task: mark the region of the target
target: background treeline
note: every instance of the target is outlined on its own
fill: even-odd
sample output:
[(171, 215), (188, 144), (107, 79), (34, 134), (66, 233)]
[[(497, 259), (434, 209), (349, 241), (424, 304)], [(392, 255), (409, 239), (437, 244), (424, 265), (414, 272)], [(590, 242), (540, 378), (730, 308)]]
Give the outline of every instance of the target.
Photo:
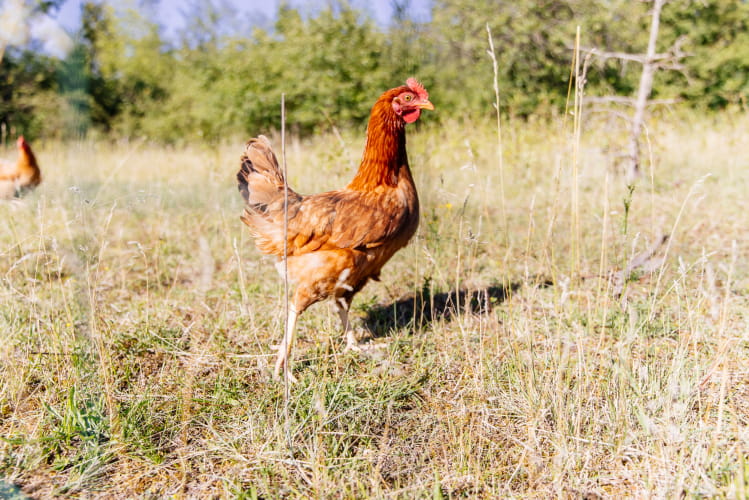
[[(311, 11), (282, 6), (271, 27), (243, 23), (219, 2), (192, 2), (183, 32), (167, 39), (149, 10), (97, 2), (82, 3), (82, 24), (72, 51), (62, 60), (46, 56), (32, 46), (8, 47), (0, 66), (0, 126), (34, 137), (76, 138), (94, 134), (116, 137), (140, 137), (169, 142), (253, 134), (279, 126), (279, 95), (285, 91), (291, 124), (302, 134), (333, 125), (344, 126), (365, 121), (371, 103), (380, 92), (414, 74), (427, 85), (439, 110), (434, 119), (490, 116), (493, 112), (492, 65), (488, 53), (486, 23), (491, 27), (498, 61), (503, 112), (516, 116), (559, 111), (566, 100), (576, 25), (581, 25), (582, 45), (603, 51), (642, 53), (647, 44), (650, 2), (626, 0), (433, 0), (429, 22), (412, 21), (408, 1), (394, 1), (394, 17), (385, 28), (342, 0)], [(657, 73), (653, 98), (675, 98), (700, 109), (719, 109), (733, 105), (744, 106), (749, 87), (749, 2), (741, 0), (675, 0), (664, 6), (658, 48), (664, 52), (682, 37), (682, 68)], [(631, 95), (642, 71), (639, 63), (593, 57), (587, 76), (588, 95)]]

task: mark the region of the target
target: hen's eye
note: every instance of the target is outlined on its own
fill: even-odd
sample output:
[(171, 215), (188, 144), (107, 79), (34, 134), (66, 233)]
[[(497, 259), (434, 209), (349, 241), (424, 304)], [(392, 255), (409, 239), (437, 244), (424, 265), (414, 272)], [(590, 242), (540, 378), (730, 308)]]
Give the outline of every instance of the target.
[(407, 102), (410, 102), (412, 100), (413, 96), (409, 94), (407, 94), (404, 96), (404, 100)]

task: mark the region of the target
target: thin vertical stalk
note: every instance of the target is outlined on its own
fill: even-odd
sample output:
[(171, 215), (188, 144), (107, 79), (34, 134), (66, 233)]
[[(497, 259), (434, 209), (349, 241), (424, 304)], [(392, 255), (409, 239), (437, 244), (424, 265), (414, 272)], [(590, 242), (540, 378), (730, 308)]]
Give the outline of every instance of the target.
[(580, 138), (580, 117), (581, 103), (579, 87), (580, 89), (580, 26), (578, 25), (576, 31), (574, 55), (574, 65), (575, 87), (573, 107), (574, 111), (573, 120), (572, 168), (571, 219), (571, 233), (570, 272), (572, 277), (579, 275), (579, 241), (580, 237), (579, 220), (579, 200), (578, 169)]
[[(284, 184), (284, 222), (283, 226), (284, 242), (283, 267), (284, 295), (284, 320), (283, 324), (284, 332), (284, 338), (286, 338), (289, 316), (289, 297), (288, 264), (287, 260), (288, 254), (288, 187), (286, 153), (286, 145), (285, 128), (286, 124), (285, 101), (285, 93), (281, 93), (281, 148), (282, 164)], [(283, 376), (284, 380), (284, 408), (285, 434), (290, 454), (292, 459), (294, 458), (293, 443), (291, 438), (289, 412), (290, 387), (289, 378), (289, 363), (288, 359), (284, 364)], [(287, 348), (283, 344), (281, 348)]]
[(495, 100), (494, 105), (496, 113), (497, 133), (497, 153), (499, 176), (499, 186), (501, 205), (501, 211), (505, 235), (505, 239), (509, 239), (509, 231), (506, 213), (506, 207), (504, 181), (504, 175), (503, 152), (500, 105), (500, 101), (498, 83), (498, 67), (493, 40), (489, 24), (487, 22), (486, 26), (488, 41), (490, 49), (487, 51), (492, 61), (493, 71), (493, 88), (495, 96)]
[[(599, 259), (599, 265), (598, 276), (604, 280), (607, 258), (607, 242), (606, 238), (608, 229), (609, 207), (609, 193), (608, 188), (609, 174), (607, 170), (604, 177), (604, 186), (602, 216), (601, 243)], [(599, 285), (596, 295), (595, 305), (601, 309), (603, 313), (602, 324), (606, 325), (608, 313), (608, 297), (611, 280), (605, 279), (605, 284)], [(604, 344), (606, 329), (601, 327), (599, 339), (599, 348), (602, 348)], [(590, 321), (591, 326), (595, 321)], [(604, 294), (603, 288), (606, 289)]]
[[(287, 172), (285, 126), (285, 93), (281, 94), (281, 142), (282, 164), (284, 184), (284, 223), (283, 227), (284, 241), (283, 267), (284, 271), (284, 328), (287, 327), (289, 315), (289, 299), (288, 266), (287, 262), (288, 252), (288, 187)], [(284, 373), (285, 391), (288, 398), (288, 363), (284, 363)]]

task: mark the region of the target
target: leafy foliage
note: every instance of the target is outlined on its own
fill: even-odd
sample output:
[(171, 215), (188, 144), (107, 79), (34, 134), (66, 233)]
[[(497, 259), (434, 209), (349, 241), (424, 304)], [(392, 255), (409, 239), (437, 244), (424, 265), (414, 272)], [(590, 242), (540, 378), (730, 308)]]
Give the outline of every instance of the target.
[[(575, 29), (580, 25), (583, 45), (606, 51), (641, 53), (647, 43), (650, 3), (621, 0), (559, 0), (500, 2), (493, 0), (434, 0), (430, 21), (421, 23), (410, 20), (408, 2), (397, 2), (391, 25), (382, 28), (343, 0), (311, 13), (282, 4), (271, 27), (240, 23), (225, 3), (194, 3), (178, 42), (166, 40), (156, 20), (144, 10), (91, 1), (82, 4), (82, 24), (75, 48), (63, 62), (31, 51), (9, 50), (0, 67), (0, 121), (17, 133), (74, 138), (93, 131), (116, 136), (138, 136), (172, 142), (202, 138), (212, 140), (235, 134), (247, 135), (279, 127), (279, 96), (285, 92), (290, 123), (302, 134), (329, 127), (363, 123), (377, 94), (414, 74), (426, 83), (443, 117), (492, 114), (492, 67), (487, 55), (487, 24), (492, 30), (500, 72), (500, 90), (503, 112), (524, 116), (541, 109), (561, 109), (565, 103)], [(744, 103), (749, 86), (749, 4), (738, 0), (671, 1), (663, 11), (658, 51), (665, 52), (683, 36), (686, 57), (681, 70), (659, 72), (653, 92), (655, 96), (681, 98), (693, 106), (717, 108)], [(639, 63), (594, 59), (588, 75), (588, 93), (631, 95), (639, 78)]]

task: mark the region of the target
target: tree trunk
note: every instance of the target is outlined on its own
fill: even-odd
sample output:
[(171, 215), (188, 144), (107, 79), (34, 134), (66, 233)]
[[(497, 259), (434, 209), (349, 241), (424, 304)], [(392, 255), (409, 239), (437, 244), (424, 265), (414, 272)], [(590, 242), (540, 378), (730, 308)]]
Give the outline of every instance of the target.
[(629, 183), (633, 183), (640, 174), (640, 149), (639, 140), (643, 127), (646, 107), (652, 88), (654, 74), (657, 68), (657, 63), (655, 59), (656, 51), (656, 44), (658, 35), (661, 9), (667, 0), (655, 0), (653, 7), (649, 41), (645, 60), (643, 67), (635, 105), (635, 111), (632, 121), (628, 152), (627, 178)]

